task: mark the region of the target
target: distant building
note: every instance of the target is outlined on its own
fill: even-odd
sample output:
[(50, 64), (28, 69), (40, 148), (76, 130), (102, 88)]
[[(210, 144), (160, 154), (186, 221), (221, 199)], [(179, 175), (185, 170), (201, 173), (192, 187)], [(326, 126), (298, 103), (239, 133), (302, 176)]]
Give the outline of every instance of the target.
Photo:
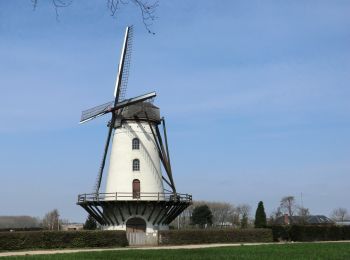
[(228, 228), (229, 227), (233, 227), (233, 223), (229, 222), (224, 222), (220, 223), (216, 223), (215, 226), (218, 227), (227, 227)]
[(337, 224), (335, 225), (344, 226), (350, 226), (350, 218), (349, 220), (339, 221), (334, 222)]
[(80, 230), (84, 229), (83, 228), (83, 224), (81, 223), (68, 223), (66, 224), (61, 224), (61, 230), (64, 231)]
[(323, 215), (319, 215), (299, 216), (289, 216), (288, 214), (284, 214), (286, 215), (277, 218), (274, 222), (275, 225), (295, 225), (299, 224), (312, 225), (333, 225), (337, 224), (334, 221), (327, 217)]

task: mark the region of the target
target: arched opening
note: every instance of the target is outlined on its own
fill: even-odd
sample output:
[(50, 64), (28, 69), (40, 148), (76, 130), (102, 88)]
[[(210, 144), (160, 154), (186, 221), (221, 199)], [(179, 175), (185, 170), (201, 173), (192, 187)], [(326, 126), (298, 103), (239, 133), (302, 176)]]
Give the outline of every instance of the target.
[(138, 179), (134, 179), (132, 184), (133, 198), (140, 198), (140, 181)]
[(140, 142), (138, 138), (133, 138), (132, 143), (132, 149), (134, 150), (138, 150), (140, 146)]
[(126, 232), (146, 232), (146, 222), (142, 218), (134, 217), (135, 218), (130, 218), (126, 223)]

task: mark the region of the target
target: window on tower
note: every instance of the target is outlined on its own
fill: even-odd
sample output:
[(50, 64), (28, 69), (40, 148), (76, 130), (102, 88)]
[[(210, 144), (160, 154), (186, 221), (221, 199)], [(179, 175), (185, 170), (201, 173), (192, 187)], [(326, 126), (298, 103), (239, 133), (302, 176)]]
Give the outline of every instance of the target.
[(139, 159), (134, 159), (133, 162), (133, 166), (132, 164), (133, 171), (139, 171), (140, 169), (140, 163)]
[(138, 150), (140, 146), (140, 142), (138, 138), (134, 138), (132, 141), (132, 149), (134, 150)]

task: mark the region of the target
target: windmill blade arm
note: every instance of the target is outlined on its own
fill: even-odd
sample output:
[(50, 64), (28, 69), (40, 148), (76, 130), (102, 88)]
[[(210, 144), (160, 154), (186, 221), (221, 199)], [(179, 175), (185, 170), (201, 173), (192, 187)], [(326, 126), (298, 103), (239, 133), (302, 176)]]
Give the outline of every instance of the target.
[(133, 28), (134, 27), (131, 26), (127, 27), (125, 33), (123, 46), (120, 59), (115, 87), (114, 93), (115, 99), (114, 105), (115, 104), (116, 105), (123, 97), (125, 93), (127, 84), (130, 64), (132, 48)]
[(84, 123), (93, 119), (97, 117), (105, 114), (111, 111), (112, 107), (113, 107), (114, 101), (112, 101), (107, 103), (88, 109), (83, 111), (81, 116), (80, 123)]
[(128, 99), (118, 103), (116, 105), (114, 108), (112, 108), (113, 111), (116, 110), (123, 108), (130, 105), (144, 101), (152, 98), (156, 97), (156, 92), (151, 92), (137, 97)]

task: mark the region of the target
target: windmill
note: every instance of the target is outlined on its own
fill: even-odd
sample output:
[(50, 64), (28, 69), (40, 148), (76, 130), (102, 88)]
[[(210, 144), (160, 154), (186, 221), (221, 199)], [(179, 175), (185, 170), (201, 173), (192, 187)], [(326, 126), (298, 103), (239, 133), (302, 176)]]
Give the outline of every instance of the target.
[[(192, 201), (192, 195), (177, 193), (171, 167), (165, 120), (160, 114), (159, 108), (152, 104), (157, 93), (153, 92), (131, 98), (125, 99), (125, 95), (128, 79), (132, 46), (133, 28), (127, 26), (124, 39), (114, 92), (114, 100), (82, 112), (80, 123), (84, 123), (101, 116), (109, 114), (111, 117), (108, 123), (108, 131), (102, 158), (93, 193), (79, 195), (77, 204), (83, 207), (104, 229), (125, 230), (129, 233), (139, 233), (148, 234), (161, 229), (167, 229), (169, 223), (175, 219)], [(109, 167), (106, 182), (105, 192), (100, 192), (102, 180), (110, 146)], [(166, 174), (162, 174), (161, 164)], [(168, 189), (163, 187), (167, 185)]]

